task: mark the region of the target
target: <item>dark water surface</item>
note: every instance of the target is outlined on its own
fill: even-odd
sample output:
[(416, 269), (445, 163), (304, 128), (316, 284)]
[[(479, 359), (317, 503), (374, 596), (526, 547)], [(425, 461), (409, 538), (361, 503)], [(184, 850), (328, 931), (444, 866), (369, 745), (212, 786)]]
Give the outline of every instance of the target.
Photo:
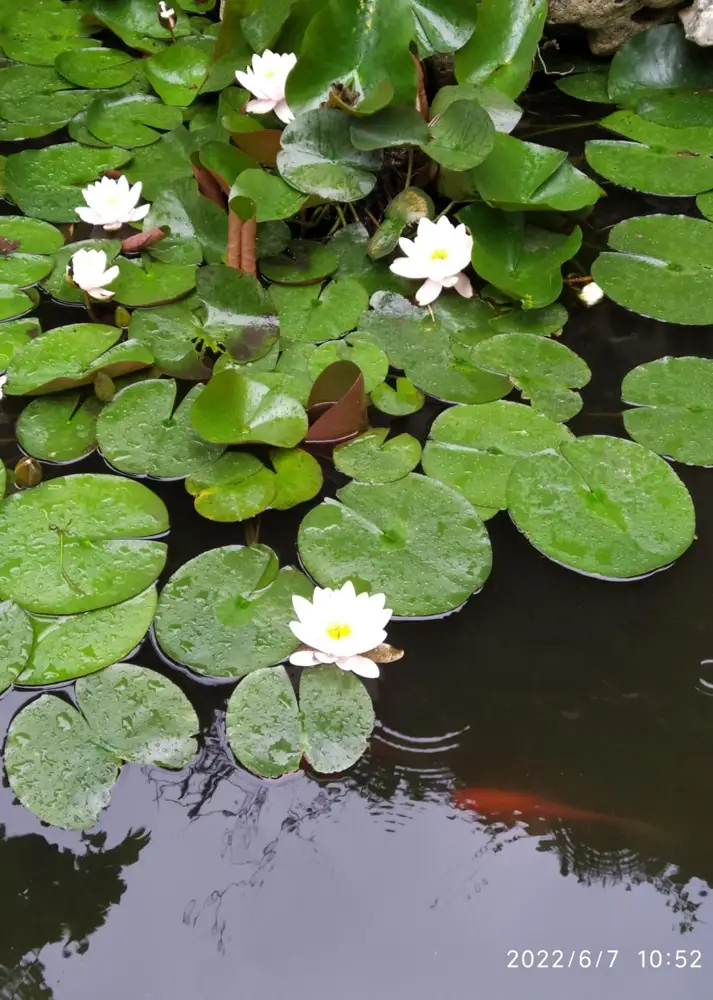
[[(698, 540), (676, 566), (643, 582), (608, 585), (552, 565), (528, 545), (503, 513), (488, 523), (494, 547), (494, 574), (462, 612), (442, 621), (394, 624), (388, 637), (408, 653), (369, 684), (379, 721), (368, 754), (346, 777), (316, 780), (302, 774), (275, 781), (259, 780), (235, 766), (223, 738), (221, 713), (234, 686), (205, 684), (162, 663), (148, 640), (134, 659), (172, 674), (194, 701), (204, 726), (201, 756), (181, 773), (125, 765), (97, 831), (85, 835), (47, 828), (14, 800), (4, 775), (0, 795), (0, 999), (9, 1000), (233, 1000), (238, 997), (307, 1000), (519, 998), (709, 998), (713, 965), (712, 832), (713, 826), (713, 471), (676, 466), (697, 504)], [(712, 331), (666, 326), (625, 312), (609, 302), (588, 312), (573, 299), (564, 341), (586, 358), (594, 373), (575, 432), (622, 434), (618, 386), (634, 365), (669, 354), (713, 356)], [(152, 484), (172, 511), (167, 575), (207, 547), (244, 541), (242, 526), (215, 526), (196, 515), (181, 484)], [(525, 793), (606, 818), (570, 820), (483, 816), (453, 808), (453, 790), (471, 785)], [(601, 245), (604, 228), (625, 215), (689, 207), (685, 201), (641, 200), (618, 194), (597, 209), (584, 238)], [(289, 563), (303, 509), (262, 517), (261, 538)], [(16, 690), (0, 698), (0, 733), (33, 692)], [(400, 423), (425, 437), (433, 410)], [(661, 968), (642, 970), (641, 950), (661, 952)], [(55, 473), (106, 469), (96, 457)], [(52, 326), (71, 321), (77, 313), (54, 310)], [(6, 441), (4, 459), (18, 457)]]

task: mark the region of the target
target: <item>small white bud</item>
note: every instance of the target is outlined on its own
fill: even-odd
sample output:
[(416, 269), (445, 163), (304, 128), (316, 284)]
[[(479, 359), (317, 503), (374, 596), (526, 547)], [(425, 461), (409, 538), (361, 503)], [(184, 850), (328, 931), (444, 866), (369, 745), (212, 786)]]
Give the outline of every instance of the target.
[(594, 282), (590, 282), (581, 289), (578, 294), (579, 299), (588, 307), (598, 304), (604, 297), (604, 293), (601, 287)]

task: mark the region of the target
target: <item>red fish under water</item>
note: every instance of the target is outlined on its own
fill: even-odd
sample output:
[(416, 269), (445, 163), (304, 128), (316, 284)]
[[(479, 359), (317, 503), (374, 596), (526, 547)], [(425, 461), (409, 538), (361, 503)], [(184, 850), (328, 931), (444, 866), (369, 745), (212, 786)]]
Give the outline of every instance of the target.
[(520, 819), (524, 821), (551, 820), (602, 822), (617, 825), (628, 822), (618, 817), (569, 806), (549, 800), (533, 793), (487, 788), (474, 787), (456, 790), (454, 794), (454, 803), (458, 808), (471, 810), (487, 818), (499, 817)]

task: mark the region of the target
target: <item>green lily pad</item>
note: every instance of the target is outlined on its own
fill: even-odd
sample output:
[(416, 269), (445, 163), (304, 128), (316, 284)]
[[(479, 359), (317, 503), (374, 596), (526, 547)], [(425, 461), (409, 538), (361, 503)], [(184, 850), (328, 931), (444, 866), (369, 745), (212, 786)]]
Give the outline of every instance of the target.
[(276, 478), (273, 472), (267, 469), (257, 457), (247, 452), (232, 451), (226, 454), (211, 464), (190, 476), (186, 481), (186, 489), (194, 498), (195, 509), (202, 516), (210, 520), (221, 522), (238, 522), (254, 517), (270, 506), (276, 492)]
[(274, 221), (266, 223), (259, 224), (256, 241), (256, 257), (259, 262), (264, 258), (278, 255), (287, 248), (292, 239), (291, 233), (288, 225), (282, 221)]
[(44, 394), (91, 383), (97, 372), (102, 371), (113, 377), (148, 367), (153, 363), (153, 357), (145, 347), (131, 340), (119, 343), (123, 331), (114, 327), (90, 322), (57, 328), (30, 342), (16, 352), (8, 368), (5, 392), (10, 395)]
[(351, 142), (349, 117), (336, 109), (325, 108), (305, 112), (288, 125), (282, 133), (281, 149), (277, 157), (278, 170), (288, 184), (306, 194), (314, 194), (328, 200), (352, 202), (368, 195), (377, 183), (375, 173), (381, 168), (382, 156), (380, 151), (364, 151), (356, 149)]
[(115, 261), (121, 271), (111, 284), (111, 289), (117, 302), (133, 307), (165, 304), (180, 298), (192, 290), (196, 284), (196, 269), (194, 265), (175, 265), (152, 260), (148, 255), (144, 255), (141, 262), (121, 257)]
[(228, 741), (239, 762), (254, 773), (264, 777), (277, 777), (299, 769), (303, 753), (301, 720), (296, 695), (284, 667), (256, 669), (241, 682), (231, 696), (226, 713), (226, 728)]
[[(40, 124), (32, 124), (21, 122), (9, 122), (0, 118), (0, 142), (11, 142), (19, 140), (39, 138), (48, 135), (62, 127), (63, 122), (47, 122)], [(0, 188), (6, 193), (3, 180)], [(7, 158), (3, 157), (3, 161)]]
[(604, 436), (588, 436), (563, 444), (560, 452), (543, 453), (521, 460), (512, 471), (507, 487), (508, 508), (517, 526), (541, 553), (572, 570), (604, 579), (636, 579), (660, 569), (677, 559), (693, 542), (696, 518), (689, 492), (667, 463), (649, 450), (632, 441)]
[(547, 307), (540, 309), (527, 310), (520, 308), (511, 309), (489, 320), (490, 327), (497, 333), (524, 333), (542, 336), (559, 336), (568, 319), (567, 309), (560, 303), (555, 303)]
[(686, 40), (683, 28), (680, 24), (668, 24), (653, 27), (627, 40), (612, 59), (608, 80), (608, 90), (610, 98), (620, 104), (631, 105), (641, 98), (647, 98), (659, 91), (678, 90), (704, 90), (713, 85), (713, 69), (705, 51)]
[(133, 79), (137, 72), (139, 64), (131, 54), (116, 49), (97, 47), (66, 50), (59, 54), (55, 61), (55, 68), (64, 77), (76, 86), (91, 89), (108, 89), (125, 85)]
[(649, 193), (670, 196), (688, 196), (698, 194), (713, 188), (713, 158), (652, 148), (638, 143), (607, 140), (592, 140), (586, 144), (587, 162), (601, 175), (621, 186)]
[(497, 132), (510, 133), (516, 127), (522, 117), (522, 109), (512, 100), (495, 87), (483, 86), (468, 83), (455, 86), (446, 86), (441, 88), (436, 95), (431, 105), (431, 115), (441, 114), (450, 104), (462, 100), (476, 101), (489, 115)]
[(44, 693), (20, 711), (10, 723), (5, 751), (5, 762), (9, 783), (17, 799), (43, 821), (64, 829), (88, 829), (96, 823), (102, 810), (108, 805), (120, 762), (114, 754), (101, 747), (85, 719), (65, 699)]
[(33, 633), (30, 617), (13, 601), (2, 601), (0, 605), (0, 694), (12, 685), (25, 667), (32, 649)]
[(170, 106), (187, 107), (195, 100), (208, 76), (211, 66), (214, 44), (211, 39), (191, 36), (166, 47), (154, 53), (145, 63), (145, 70), (147, 77), (153, 88), (165, 104)]
[(253, 275), (243, 274), (223, 264), (217, 264), (199, 269), (196, 276), (196, 292), (205, 309), (204, 334), (216, 345), (222, 346), (235, 361), (244, 362), (255, 360), (267, 354), (273, 346), (279, 333), (279, 325), (269, 294)]
[(0, 237), (13, 241), (19, 241), (18, 250), (24, 254), (41, 255), (51, 254), (60, 249), (64, 244), (64, 236), (57, 228), (41, 220), (19, 216), (0, 216)]
[(17, 421), (15, 431), (19, 444), (30, 455), (43, 461), (60, 463), (73, 462), (91, 453), (96, 448), (96, 433), (97, 417), (103, 405), (93, 394), (82, 401), (79, 393), (66, 393), (55, 396), (49, 396), (34, 400), (25, 407)]
[(212, 141), (227, 141), (230, 137), (220, 128), (212, 127), (190, 131), (181, 126), (163, 134), (158, 141), (149, 146), (140, 147), (136, 149), (130, 164), (125, 172), (131, 184), (141, 180), (143, 185), (142, 194), (150, 202), (158, 198), (161, 192), (172, 186), (176, 180), (194, 177), (190, 156)]
[(172, 576), (161, 593), (155, 623), (156, 638), (164, 652), (176, 661), (201, 674), (217, 677), (241, 677), (256, 669), (277, 663), (292, 653), (300, 645), (287, 625), (293, 615), (292, 594), (312, 597), (312, 586), (303, 574), (293, 567), (279, 568), (277, 555), (265, 545), (225, 546), (207, 551), (186, 563)]
[[(159, 23), (156, 11), (156, 4), (151, 0), (89, 0), (88, 9), (92, 15), (130, 47), (145, 52), (160, 51), (170, 40), (170, 32)], [(191, 34), (191, 21), (186, 17), (179, 16), (173, 33), (177, 38)]]
[(126, 474), (166, 479), (180, 479), (203, 470), (222, 454), (223, 448), (206, 442), (197, 435), (191, 423), (191, 407), (204, 390), (202, 385), (194, 386), (176, 408), (177, 385), (173, 379), (148, 379), (123, 388), (101, 412), (96, 429), (98, 443), (103, 456), (113, 467)]
[(0, 284), (0, 321), (9, 320), (22, 316), (35, 306), (35, 300), (24, 290), (18, 288), (10, 284)]
[(374, 114), (355, 119), (351, 125), (351, 142), (358, 149), (366, 151), (406, 145), (418, 146), (429, 141), (429, 128), (423, 117), (415, 107), (394, 105), (384, 108)]
[(469, 205), (459, 213), (459, 218), (472, 230), (474, 241), (472, 260), (476, 272), (484, 279), (511, 297), (520, 300), (527, 309), (542, 308), (556, 301), (562, 290), (561, 265), (572, 258), (580, 248), (582, 236), (579, 227), (575, 227), (569, 236), (527, 224), (524, 215), (516, 212), (503, 212), (485, 205)]
[(413, 283), (407, 279), (393, 273), (385, 262), (372, 259), (369, 255), (370, 238), (367, 229), (360, 223), (354, 223), (338, 230), (327, 245), (337, 254), (339, 279), (353, 278), (361, 284), (370, 296), (382, 290), (408, 295), (413, 289)]
[(369, 393), (386, 378), (389, 368), (389, 358), (379, 346), (358, 335), (350, 335), (345, 340), (329, 341), (314, 349), (309, 356), (307, 368), (310, 378), (314, 382), (324, 369), (336, 361), (343, 360), (350, 360), (360, 368), (364, 376), (364, 392)]
[(58, 55), (67, 50), (92, 45), (92, 40), (88, 36), (94, 31), (85, 20), (81, 9), (56, 0), (37, 0), (32, 4), (19, 4), (5, 14), (0, 32), (0, 42), (5, 55), (15, 61), (40, 66), (52, 67)]
[(473, 504), (485, 520), (507, 506), (506, 489), (509, 476), (518, 459), (545, 451), (558, 449), (562, 443), (572, 439), (572, 434), (563, 424), (555, 422), (523, 404), (503, 400), (476, 406), (459, 406), (445, 411), (434, 420), (423, 454), (422, 464), (427, 475), (459, 490)]
[(30, 287), (43, 279), (52, 271), (53, 261), (51, 257), (30, 254), (18, 252), (12, 252), (7, 255), (0, 255), (0, 283), (21, 288)]
[(239, 373), (236, 369), (228, 368), (213, 377), (191, 409), (191, 421), (198, 434), (206, 440), (221, 444), (263, 443), (288, 448), (294, 447), (304, 438), (308, 428), (307, 416), (303, 407), (295, 400)]
[[(685, 126), (657, 124), (631, 110), (619, 110), (602, 119), (601, 126), (627, 138), (654, 148), (660, 152), (668, 150), (678, 155), (680, 168), (686, 168), (685, 158), (693, 153), (713, 154), (713, 127)], [(640, 101), (636, 108), (643, 106)]]
[[(107, 262), (107, 268), (111, 266), (121, 251), (121, 241), (108, 239), (93, 239), (80, 241), (64, 245), (53, 253), (53, 268), (50, 274), (42, 283), (43, 288), (58, 302), (83, 302), (83, 293), (77, 286), (69, 282), (67, 278), (67, 270), (71, 257), (81, 249), (93, 249), (102, 251), (106, 254)], [(114, 284), (110, 286), (113, 291)]]
[(5, 178), (8, 194), (25, 215), (53, 222), (77, 222), (75, 207), (83, 204), (82, 188), (96, 180), (104, 170), (120, 168), (132, 155), (125, 150), (114, 148), (93, 148), (74, 143), (65, 143), (38, 149), (27, 149), (7, 157)]
[(475, 102), (467, 100), (459, 100), (449, 104), (446, 108), (430, 125), (430, 139), (422, 144), (421, 149), (431, 158), (443, 166), (453, 170), (463, 171), (471, 169), (484, 161), (493, 150), (496, 133), (491, 119), (487, 112)]
[(405, 416), (417, 412), (423, 407), (425, 399), (424, 393), (415, 386), (407, 377), (397, 377), (394, 388), (386, 382), (382, 382), (371, 391), (371, 401), (378, 410), (392, 416)]
[(260, 270), (264, 277), (273, 282), (285, 285), (309, 285), (318, 283), (335, 272), (338, 267), (338, 258), (332, 248), (313, 241), (303, 240), (293, 240), (285, 252), (275, 257), (261, 259)]
[(471, 504), (460, 494), (435, 480), (412, 473), (402, 479), (385, 485), (350, 484), (337, 491), (339, 502), (329, 498), (308, 513), (301, 523), (298, 538), (299, 552), (305, 568), (320, 586), (337, 587), (352, 579), (357, 589), (385, 593), (388, 605), (399, 615), (414, 617), (444, 613), (458, 607), (485, 582), (490, 572), (492, 556), (487, 531)]
[(32, 616), (34, 643), (27, 667), (20, 677), (20, 682), (25, 685), (44, 685), (62, 682), (101, 670), (128, 655), (146, 635), (155, 614), (157, 603), (156, 587), (152, 586), (129, 600), (111, 606), (64, 617), (48, 618)]
[(125, 760), (143, 764), (155, 764), (170, 768), (182, 768), (191, 761), (197, 752), (196, 734), (200, 728), (198, 718), (189, 700), (177, 685), (154, 671), (132, 663), (117, 663), (100, 672), (81, 679), (76, 686), (78, 704), (89, 724), (105, 746)]
[(161, 131), (169, 131), (181, 125), (183, 118), (181, 109), (168, 106), (157, 98), (150, 95), (130, 93), (97, 97), (87, 109), (86, 124), (91, 133), (103, 142), (119, 147), (132, 148), (153, 144), (161, 137)]
[(609, 233), (609, 246), (620, 253), (602, 253), (592, 266), (592, 274), (607, 296), (619, 304), (638, 313), (666, 322), (693, 325), (706, 325), (713, 322), (713, 287), (711, 283), (713, 255), (713, 223), (683, 216), (652, 215), (644, 217), (627, 219), (615, 226)]
[(236, 198), (247, 199), (253, 204), (258, 223), (290, 218), (298, 212), (307, 199), (306, 195), (296, 190), (281, 177), (258, 168), (243, 170), (238, 176), (231, 188), (229, 198), (231, 202)]
[(303, 755), (318, 773), (334, 773), (344, 771), (355, 763), (365, 751), (374, 725), (374, 710), (368, 693), (359, 678), (334, 666), (322, 666), (304, 671), (300, 678), (300, 706), (284, 667), (267, 668), (256, 671), (239, 684), (229, 701), (226, 719), (228, 741), (239, 762), (257, 775), (274, 778), (298, 769)]
[(364, 483), (389, 483), (404, 477), (418, 466), (421, 458), (421, 446), (419, 441), (408, 433), (400, 434), (387, 440), (388, 428), (373, 428), (351, 440), (339, 445), (334, 449), (333, 458), (335, 466), (339, 471), (357, 481)]
[(270, 459), (275, 471), (276, 492), (270, 503), (271, 507), (278, 510), (286, 510), (314, 498), (323, 486), (323, 475), (321, 465), (313, 455), (301, 448), (287, 449), (274, 448), (270, 452)]
[(456, 53), (455, 71), (458, 82), (492, 86), (511, 98), (516, 98), (525, 88), (529, 80), (547, 16), (548, 8), (547, 0), (481, 0), (477, 10), (478, 16), (477, 28), (468, 43)]
[(593, 70), (588, 72), (575, 73), (555, 81), (557, 88), (567, 94), (580, 100), (606, 104), (615, 103), (609, 95), (607, 84), (608, 80), (608, 71)]
[(38, 321), (31, 318), (7, 321), (0, 326), (0, 372), (5, 372), (15, 353), (42, 332)]
[(203, 339), (203, 326), (187, 302), (180, 302), (170, 305), (136, 310), (132, 313), (128, 336), (145, 346), (154, 356), (154, 365), (169, 376), (186, 379), (199, 380), (210, 378), (210, 372), (203, 359), (203, 352), (200, 346)]
[(280, 319), (280, 334), (283, 339), (308, 343), (319, 343), (339, 338), (345, 333), (355, 328), (362, 313), (368, 306), (368, 294), (355, 279), (337, 279), (320, 288), (316, 285), (300, 286), (276, 285), (271, 289), (272, 298)]
[[(191, 263), (201, 263), (203, 254), (209, 264), (220, 263), (225, 255), (228, 235), (227, 214), (222, 208), (199, 193), (198, 185), (192, 176), (172, 181), (171, 185), (165, 187), (154, 201), (144, 223), (145, 230), (156, 227), (170, 230), (171, 239), (186, 241), (198, 241), (202, 253), (198, 260)], [(157, 253), (161, 253), (166, 241), (162, 240), (155, 245)]]
[(0, 554), (0, 597), (13, 600), (29, 611), (41, 614), (72, 614), (104, 607), (132, 598), (154, 582), (163, 568), (166, 556), (166, 545), (147, 539), (168, 530), (168, 514), (161, 500), (140, 483), (106, 475), (76, 475), (51, 480), (32, 489), (6, 498), (0, 505), (0, 528), (4, 542)]
[(622, 382), (622, 399), (637, 408), (624, 411), (623, 415), (625, 427), (630, 436), (640, 444), (659, 454), (687, 464), (706, 466), (713, 466), (713, 361), (706, 358), (690, 357), (666, 357), (639, 366), (628, 373)]

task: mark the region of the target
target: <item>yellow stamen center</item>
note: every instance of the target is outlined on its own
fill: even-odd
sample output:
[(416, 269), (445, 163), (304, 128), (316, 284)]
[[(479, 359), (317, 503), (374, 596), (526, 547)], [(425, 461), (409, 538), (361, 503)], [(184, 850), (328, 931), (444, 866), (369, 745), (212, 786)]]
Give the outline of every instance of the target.
[(338, 640), (348, 637), (351, 633), (352, 629), (348, 624), (334, 624), (326, 629), (327, 634), (331, 639)]
[(448, 255), (447, 250), (443, 249), (437, 249), (432, 252), (431, 256), (431, 260), (443, 260), (447, 259)]

